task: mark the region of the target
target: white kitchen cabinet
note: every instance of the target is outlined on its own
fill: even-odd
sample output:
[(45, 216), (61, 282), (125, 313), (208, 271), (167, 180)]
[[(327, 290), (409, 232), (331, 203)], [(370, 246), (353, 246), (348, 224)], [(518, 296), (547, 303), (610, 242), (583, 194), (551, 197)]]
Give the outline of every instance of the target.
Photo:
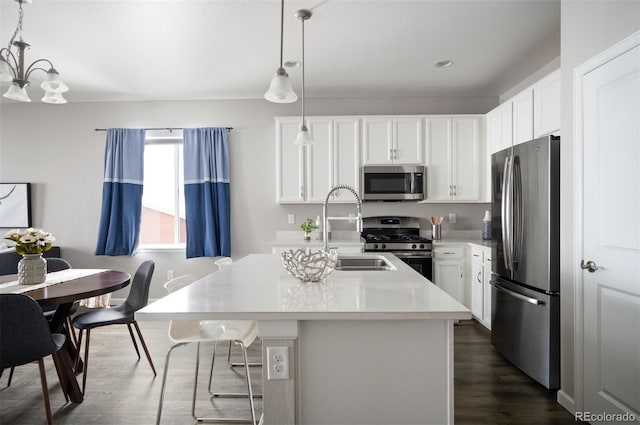
[(298, 129), (299, 119), (289, 118), (276, 118), (276, 200), (280, 203), (301, 203), (305, 202), (305, 176), (304, 172), (305, 166), (305, 150), (303, 146), (299, 146), (294, 144)]
[[(359, 191), (360, 148), (359, 125), (359, 117), (308, 117), (308, 127), (314, 142), (311, 146), (298, 146), (294, 144), (300, 121), (300, 117), (276, 117), (276, 141), (277, 203), (323, 203), (330, 188), (338, 184), (347, 184)], [(333, 202), (353, 202), (353, 198), (335, 191), (333, 198)]]
[(471, 310), (474, 317), (485, 326), (490, 329), (491, 317), (491, 248), (482, 246), (472, 246), (471, 251), (472, 272), (470, 277), (471, 293)]
[(481, 183), (485, 183), (480, 171), (485, 169), (481, 159), (484, 158), (484, 140), (481, 134), (483, 118), (479, 116), (444, 116), (442, 117), (427, 117), (426, 123), (427, 133), (427, 201), (480, 201), (484, 190), (481, 190)]
[(438, 246), (433, 248), (433, 279), (435, 284), (461, 303), (466, 305), (464, 297), (464, 277), (465, 255), (466, 248), (463, 246)]
[(420, 116), (399, 116), (395, 117), (383, 116), (371, 116), (362, 118), (363, 132), (362, 150), (364, 165), (398, 164), (424, 164), (424, 137), (423, 124), (424, 118)]
[(512, 146), (513, 142), (513, 103), (510, 99), (509, 101), (502, 103), (487, 114), (487, 151), (491, 154)]
[(560, 70), (557, 70), (539, 81), (533, 87), (534, 111), (534, 138), (540, 137), (560, 130), (561, 126), (561, 81)]
[(513, 115), (513, 145), (515, 145), (529, 141), (533, 139), (534, 131), (534, 110), (533, 89), (527, 89), (515, 96), (512, 101)]
[[(359, 194), (360, 180), (360, 119), (352, 117), (333, 118), (333, 142), (331, 143), (332, 161), (331, 165), (332, 171), (332, 186), (340, 184), (345, 184), (354, 188)], [(354, 203), (354, 196), (349, 191), (339, 190), (332, 193), (332, 202), (343, 202)]]

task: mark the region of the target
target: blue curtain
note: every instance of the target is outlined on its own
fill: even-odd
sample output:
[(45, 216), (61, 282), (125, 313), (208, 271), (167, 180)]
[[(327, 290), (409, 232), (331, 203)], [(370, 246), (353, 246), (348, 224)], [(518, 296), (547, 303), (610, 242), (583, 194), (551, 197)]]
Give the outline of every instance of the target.
[(230, 233), (230, 193), (228, 140), (226, 128), (195, 128), (183, 130), (184, 150), (185, 198), (186, 232), (186, 258), (205, 257), (231, 256)]
[(139, 238), (142, 202), (145, 129), (108, 129), (105, 152), (105, 164), (102, 201), (102, 207), (95, 255), (135, 255)]

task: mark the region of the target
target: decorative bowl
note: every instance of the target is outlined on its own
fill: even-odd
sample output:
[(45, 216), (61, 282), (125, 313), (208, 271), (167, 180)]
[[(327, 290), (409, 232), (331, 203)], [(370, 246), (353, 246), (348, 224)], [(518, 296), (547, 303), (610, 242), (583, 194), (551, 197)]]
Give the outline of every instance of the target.
[(284, 251), (281, 256), (283, 265), (290, 275), (304, 282), (317, 282), (325, 279), (334, 271), (337, 261), (337, 253), (327, 253), (322, 250), (311, 252), (306, 249), (303, 248), (295, 250)]

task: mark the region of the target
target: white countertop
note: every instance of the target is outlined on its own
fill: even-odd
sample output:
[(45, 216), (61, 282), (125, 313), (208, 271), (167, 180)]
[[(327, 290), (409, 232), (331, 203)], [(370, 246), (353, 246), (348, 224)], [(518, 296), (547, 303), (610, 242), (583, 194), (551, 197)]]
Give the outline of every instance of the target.
[(324, 283), (303, 283), (288, 274), (283, 266), (279, 254), (252, 254), (207, 276), (189, 286), (158, 300), (136, 313), (136, 318), (151, 320), (251, 319), (256, 320), (330, 320), (341, 319), (364, 320), (415, 319), (471, 319), (471, 312), (465, 307), (392, 254), (383, 254), (397, 269), (386, 271), (334, 271)]

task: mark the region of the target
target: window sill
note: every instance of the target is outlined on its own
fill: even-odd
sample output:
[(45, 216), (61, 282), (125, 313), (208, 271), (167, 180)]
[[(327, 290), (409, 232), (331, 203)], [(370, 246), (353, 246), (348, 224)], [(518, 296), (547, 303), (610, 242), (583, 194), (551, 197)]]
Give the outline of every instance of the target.
[(168, 244), (154, 245), (148, 244), (150, 245), (138, 246), (138, 253), (142, 253), (165, 252), (185, 252), (186, 248), (185, 244), (179, 245), (170, 245)]

